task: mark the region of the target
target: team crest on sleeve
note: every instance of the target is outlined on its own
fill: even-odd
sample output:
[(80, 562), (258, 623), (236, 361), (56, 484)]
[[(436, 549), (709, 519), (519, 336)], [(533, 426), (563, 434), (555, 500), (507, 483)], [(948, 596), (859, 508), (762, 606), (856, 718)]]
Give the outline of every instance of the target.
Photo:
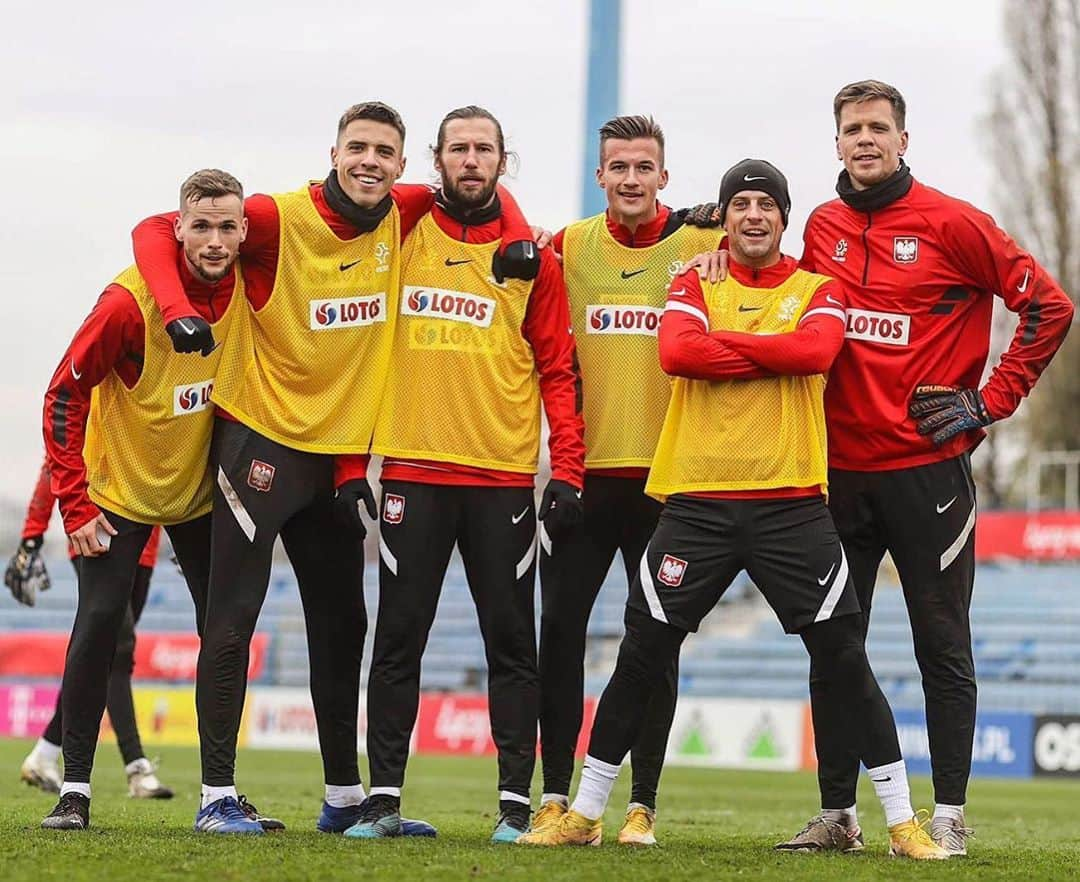
[(248, 485), (257, 491), (262, 492), (270, 492), (276, 471), (274, 466), (265, 462), (253, 458), (247, 479)]
[(405, 509), (405, 500), (404, 496), (397, 494), (387, 494), (385, 498), (383, 516), (384, 521), (389, 524), (399, 524), (403, 521)]
[(677, 587), (681, 585), (688, 565), (687, 561), (673, 556), (669, 554), (665, 554), (661, 562), (657, 576), (660, 582), (669, 587)]
[(909, 264), (917, 262), (918, 256), (918, 237), (912, 236), (894, 237), (894, 250), (893, 257), (895, 263), (904, 263)]

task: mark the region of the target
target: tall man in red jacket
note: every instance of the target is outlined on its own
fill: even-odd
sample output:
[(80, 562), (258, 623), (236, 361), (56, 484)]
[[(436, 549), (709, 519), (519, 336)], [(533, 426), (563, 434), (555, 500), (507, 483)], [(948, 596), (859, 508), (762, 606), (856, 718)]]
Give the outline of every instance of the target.
[[(845, 346), (834, 363), (825, 395), (830, 471), (830, 507), (849, 559), (859, 600), (868, 622), (878, 564), (887, 550), (897, 566), (911, 620), (916, 656), (923, 679), (936, 804), (931, 835), (952, 854), (966, 854), (964, 811), (977, 699), (969, 616), (974, 573), (975, 492), (969, 454), (985, 435), (985, 427), (1012, 414), (1060, 346), (1074, 314), (1070, 299), (1044, 269), (982, 211), (914, 181), (902, 158), (908, 145), (904, 99), (896, 88), (872, 79), (843, 87), (834, 100), (837, 155), (845, 164), (837, 185), (838, 198), (819, 207), (807, 222), (802, 267), (845, 281), (849, 296)], [(826, 736), (818, 745), (821, 780), (838, 804), (854, 805), (858, 760)], [(985, 385), (979, 386), (989, 349), (991, 315), (995, 294), (1020, 318), (1016, 333)], [(811, 689), (816, 699), (827, 701), (818, 672), (811, 669)]]

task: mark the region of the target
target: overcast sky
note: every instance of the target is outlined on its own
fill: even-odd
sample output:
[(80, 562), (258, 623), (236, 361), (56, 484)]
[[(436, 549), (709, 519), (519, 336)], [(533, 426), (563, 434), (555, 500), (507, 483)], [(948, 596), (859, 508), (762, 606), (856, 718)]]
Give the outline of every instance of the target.
[[(337, 118), (346, 105), (377, 97), (399, 108), (408, 126), (406, 180), (431, 180), (429, 145), (446, 110), (475, 102), (495, 112), (522, 164), (508, 184), (533, 222), (555, 229), (578, 217), (587, 16), (587, 0), (446, 2), (417, 0), (372, 4), (307, 0), (302, 4), (247, 0), (161, 4), (109, 0), (91, 5), (62, 0), (9, 7), (0, 41), (0, 163), (6, 207), (0, 215), (0, 287), (5, 301), (0, 370), (2, 460), (0, 499), (29, 495), (42, 454), (40, 416), (44, 389), (72, 334), (106, 283), (131, 262), (129, 230), (143, 216), (174, 207), (180, 181), (195, 168), (219, 165), (240, 177), (249, 192), (289, 190), (326, 173)], [(676, 207), (713, 198), (723, 170), (745, 156), (769, 158), (789, 176), (794, 205), (785, 249), (799, 255), (803, 221), (814, 205), (831, 197), (837, 172), (830, 101), (841, 84), (872, 76), (897, 85), (908, 100), (909, 162), (919, 179), (991, 210), (991, 177), (981, 119), (988, 108), (991, 73), (1003, 60), (1001, 0), (913, 0), (770, 2), (624, 0), (622, 113), (652, 113), (666, 130), (671, 180), (663, 200)]]

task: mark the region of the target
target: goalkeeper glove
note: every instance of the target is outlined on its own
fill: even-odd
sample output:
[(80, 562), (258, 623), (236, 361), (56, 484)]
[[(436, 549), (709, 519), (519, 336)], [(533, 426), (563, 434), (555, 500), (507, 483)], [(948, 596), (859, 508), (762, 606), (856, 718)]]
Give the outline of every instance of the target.
[(497, 283), (503, 284), (507, 278), (512, 278), (531, 281), (538, 275), (541, 261), (538, 247), (531, 241), (521, 241), (510, 242), (501, 253), (497, 249), (492, 257), (491, 272)]
[(677, 213), (686, 225), (703, 228), (716, 228), (721, 226), (722, 218), (719, 213), (719, 205), (714, 202), (707, 202), (688, 208), (680, 209)]
[(543, 522), (549, 537), (554, 541), (567, 535), (580, 525), (584, 516), (582, 492), (568, 483), (557, 479), (551, 479), (546, 486), (541, 500), (538, 519)]
[(9, 562), (4, 577), (5, 584), (9, 587), (14, 598), (21, 604), (31, 607), (35, 605), (37, 592), (48, 590), (52, 585), (43, 559), (40, 552), (44, 540), (40, 535), (23, 539), (18, 549)]
[(377, 519), (377, 506), (371, 486), (366, 478), (358, 478), (344, 482), (335, 493), (334, 506), (336, 515), (340, 523), (347, 527), (361, 540), (366, 537), (367, 529), (362, 517), (360, 508), (362, 503), (372, 521)]
[(930, 435), (934, 446), (940, 446), (960, 433), (987, 426), (993, 421), (978, 390), (944, 385), (927, 384), (917, 386), (909, 406), (909, 414), (917, 420), (917, 432), (922, 436)]
[(191, 316), (175, 319), (168, 323), (165, 329), (172, 341), (174, 350), (178, 353), (188, 353), (200, 351), (203, 356), (208, 356), (216, 347), (210, 324), (200, 316)]

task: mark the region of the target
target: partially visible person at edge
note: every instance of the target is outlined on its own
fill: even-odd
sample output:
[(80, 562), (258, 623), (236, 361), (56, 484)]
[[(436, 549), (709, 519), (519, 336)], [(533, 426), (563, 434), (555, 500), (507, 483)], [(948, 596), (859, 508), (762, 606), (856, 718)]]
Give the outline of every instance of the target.
[[(144, 799), (170, 799), (174, 792), (159, 781), (155, 765), (145, 756), (136, 719), (131, 684), (134, 665), (135, 629), (146, 602), (160, 542), (161, 527), (154, 525), (138, 560), (129, 608), (122, 621), (115, 654), (109, 674), (106, 704), (110, 721), (125, 768), (130, 797)], [(28, 507), (19, 547), (5, 570), (5, 583), (18, 603), (31, 607), (35, 605), (37, 592), (47, 590), (52, 585), (41, 552), (55, 503), (51, 489), (48, 460), (41, 467)], [(59, 766), (63, 729), (62, 690), (58, 694), (54, 713), (20, 768), (20, 780), (47, 792), (59, 793), (63, 780)], [(69, 544), (69, 554), (78, 574), (78, 558)]]
[[(50, 829), (86, 829), (90, 824), (91, 770), (122, 622), (129, 617), (139, 558), (156, 523), (167, 530), (194, 601), (196, 629), (203, 633), (209, 570), (211, 485), (207, 465), (213, 413), (209, 400), (220, 353), (196, 360), (176, 354), (142, 274), (132, 265), (109, 284), (65, 353), (46, 391), (43, 424), (52, 493), (56, 496), (67, 535), (76, 554), (79, 586), (77, 611), (65, 662), (62, 691), (64, 777), (58, 803), (41, 825)], [(172, 261), (190, 301), (219, 336), (226, 336), (242, 298), (243, 280), (233, 265), (246, 228), (240, 183), (226, 172), (206, 169), (191, 175), (180, 188), (180, 213), (173, 232)]]
[[(801, 266), (843, 280), (850, 297), (845, 344), (831, 371), (825, 399), (829, 438), (830, 508), (846, 549), (867, 628), (879, 563), (887, 550), (899, 571), (924, 689), (935, 799), (930, 835), (952, 855), (964, 855), (971, 830), (964, 818), (976, 714), (976, 685), (969, 614), (973, 587), (976, 498), (969, 457), (991, 423), (1009, 417), (1032, 388), (1066, 336), (1075, 311), (1069, 297), (1046, 271), (983, 211), (916, 181), (903, 158), (908, 146), (905, 100), (896, 88), (874, 79), (846, 85), (833, 99), (837, 157), (845, 164), (836, 186), (839, 197), (818, 207), (807, 221)], [(858, 760), (843, 746), (826, 740), (817, 744), (820, 779), (832, 805), (849, 805), (849, 811), (822, 814), (838, 823), (854, 826)], [(980, 385), (989, 351), (994, 296), (1019, 317), (1017, 331), (984, 385)], [(819, 673), (811, 668), (811, 692), (825, 700)]]
[[(212, 833), (261, 833), (239, 806), (235, 780), (236, 748), (245, 693), (250, 641), (268, 587), (273, 545), (280, 534), (297, 578), (304, 607), (311, 673), (310, 682), (326, 786), (316, 829), (339, 834), (357, 821), (366, 796), (360, 779), (356, 747), (361, 658), (367, 622), (363, 593), (363, 507), (374, 518), (374, 498), (366, 477), (369, 442), (389, 367), (400, 288), (400, 243), (435, 200), (430, 186), (394, 186), (404, 170), (405, 126), (396, 110), (376, 101), (349, 107), (339, 119), (327, 178), (286, 194), (251, 196), (245, 204), (250, 229), (240, 257), (247, 283), (247, 307), (239, 312), (234, 330), (221, 344), (221, 366), (212, 396), (218, 407), (211, 453), (214, 487), (213, 540), (207, 626), (200, 653), (196, 689), (203, 785), (195, 829)], [(213, 336), (193, 317), (168, 254), (170, 214), (146, 220), (134, 231), (135, 254), (178, 350), (207, 353), (215, 346)], [(535, 273), (536, 250), (521, 214), (507, 210), (510, 246), (491, 260), (496, 275)], [(408, 825), (406, 833), (435, 835), (429, 824)], [(335, 477), (335, 463), (347, 477)]]
[[(683, 213), (673, 211), (656, 198), (668, 182), (663, 129), (649, 116), (620, 116), (606, 122), (600, 129), (600, 156), (595, 178), (607, 197), (607, 211), (570, 225), (555, 235), (552, 245), (561, 256), (582, 378), (586, 452), (582, 526), (554, 542), (542, 531), (540, 570), (542, 609), (539, 658), (541, 685), (540, 724), (544, 781), (540, 807), (531, 825), (534, 831), (556, 823), (568, 807), (575, 752), (583, 717), (585, 644), (587, 625), (595, 600), (617, 552), (630, 584), (663, 506), (644, 494), (645, 481), (670, 397), (672, 383), (659, 366), (656, 335), (669, 284), (680, 266), (698, 252), (715, 247), (724, 232), (686, 225)], [(678, 676), (677, 659), (658, 685), (639, 739), (632, 749), (633, 784), (620, 843), (654, 845), (657, 790), (676, 700)]]
[(418, 704), (421, 659), (453, 547), (458, 546), (477, 611), (487, 659), (492, 736), (498, 751), (498, 810), (492, 842), (512, 842), (528, 828), (540, 695), (534, 620), (534, 587), (537, 522), (533, 489), (541, 435), (541, 405), (547, 418), (552, 476), (540, 500), (539, 521), (555, 542), (580, 519), (584, 451), (580, 385), (563, 281), (553, 252), (543, 249), (536, 279), (495, 279), (489, 266), (500, 245), (500, 219), (506, 206), (495, 190), (508, 160), (502, 126), (487, 109), (467, 105), (445, 115), (432, 148), (442, 184), (433, 210), (415, 228), (403, 246), (402, 295), (395, 339), (396, 361), (375, 427), (372, 451), (383, 456), (379, 608), (368, 692), (368, 741), (372, 794), (369, 808), (345, 835), (365, 839), (399, 835), (401, 791)]
[[(858, 606), (844, 552), (824, 500), (827, 484), (823, 394), (826, 373), (842, 344), (846, 299), (840, 285), (830, 278), (802, 270), (779, 250), (790, 209), (787, 180), (770, 162), (748, 159), (734, 165), (722, 178), (718, 202), (731, 253), (730, 274), (724, 282), (702, 285), (693, 269), (674, 278), (658, 335), (662, 368), (676, 378), (645, 491), (665, 504), (631, 587), (616, 668), (599, 702), (576, 799), (557, 824), (520, 837), (522, 845), (600, 845), (602, 816), (625, 755), (638, 738), (657, 687), (680, 652), (682, 642), (716, 604), (740, 570), (746, 570), (774, 610), (786, 633), (798, 634), (835, 700), (814, 713), (815, 728), (850, 746), (865, 765), (886, 813), (891, 854), (921, 860), (946, 858), (914, 816), (892, 713), (867, 661)], [(837, 828), (845, 851), (863, 850), (862, 831)]]

